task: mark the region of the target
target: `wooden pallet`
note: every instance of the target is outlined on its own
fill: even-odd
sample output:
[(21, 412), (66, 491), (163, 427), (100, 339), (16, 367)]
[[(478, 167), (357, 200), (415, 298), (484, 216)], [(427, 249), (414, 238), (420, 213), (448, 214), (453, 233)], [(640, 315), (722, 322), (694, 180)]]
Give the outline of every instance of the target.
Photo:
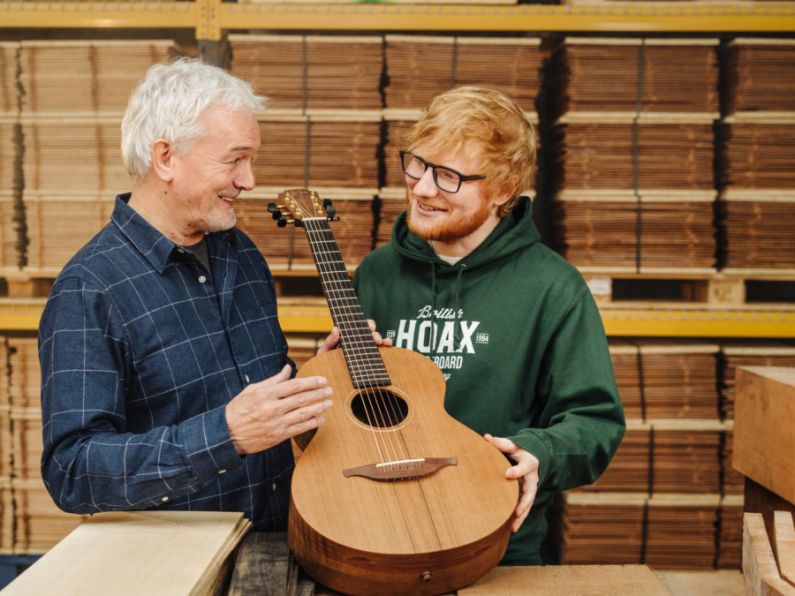
[[(631, 267), (622, 268), (579, 267), (599, 306), (618, 306), (654, 302), (655, 306), (684, 305), (695, 305), (712, 308), (763, 306), (772, 309), (791, 309), (795, 303), (795, 271), (762, 269), (735, 269), (719, 271), (712, 269), (643, 268), (639, 271)], [(774, 300), (764, 300), (765, 295), (781, 297)]]

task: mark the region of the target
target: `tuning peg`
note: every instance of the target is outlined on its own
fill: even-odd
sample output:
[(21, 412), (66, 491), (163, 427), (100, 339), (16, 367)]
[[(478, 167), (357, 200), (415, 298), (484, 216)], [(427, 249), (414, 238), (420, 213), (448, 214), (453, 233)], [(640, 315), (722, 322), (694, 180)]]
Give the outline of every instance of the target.
[(330, 206), (326, 208), (327, 218), (330, 221), (335, 221), (335, 215), (336, 211), (334, 207)]
[(267, 206), (267, 210), (272, 213), (279, 210), (278, 206), (274, 202), (270, 202)]
[(277, 218), (277, 226), (281, 228), (286, 226), (288, 222), (287, 221), (285, 218)]
[(330, 199), (326, 198), (321, 202), (324, 208), (324, 209), (328, 209), (332, 204), (332, 202)]

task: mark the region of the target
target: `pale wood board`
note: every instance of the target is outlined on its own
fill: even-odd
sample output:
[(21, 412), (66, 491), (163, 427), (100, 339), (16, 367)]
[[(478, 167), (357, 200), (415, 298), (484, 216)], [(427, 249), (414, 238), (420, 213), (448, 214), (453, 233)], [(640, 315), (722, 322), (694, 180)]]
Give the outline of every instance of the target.
[(4, 594), (70, 595), (101, 594), (135, 595), (142, 594), (202, 594), (209, 593), (228, 555), (251, 525), (240, 513), (228, 512), (149, 511), (145, 512), (117, 512), (96, 514), (80, 526), (8, 586)]
[(474, 585), (458, 590), (459, 596), (490, 596), (497, 594), (504, 596), (518, 596), (528, 594), (528, 589), (535, 595), (582, 594), (612, 596), (616, 594), (625, 594), (666, 595), (671, 594), (649, 568), (643, 565), (596, 565), (568, 566), (564, 565), (514, 568), (500, 567), (495, 569)]
[(701, 571), (672, 571), (654, 570), (654, 573), (671, 592), (675, 596), (746, 596), (743, 576), (739, 570)]
[(738, 368), (736, 390), (733, 465), (741, 473), (790, 502), (795, 502), (795, 460), (792, 456), (795, 451), (795, 435), (792, 431), (792, 422), (795, 418), (795, 368), (758, 367)]
[(786, 511), (776, 511), (774, 514), (775, 546), (780, 573), (783, 578), (795, 586), (795, 527), (793, 524), (793, 517), (791, 513)]
[(743, 520), (743, 571), (745, 578), (747, 594), (754, 596), (795, 595), (795, 587), (781, 579), (776, 562), (766, 530), (762, 514), (758, 513), (745, 513)]

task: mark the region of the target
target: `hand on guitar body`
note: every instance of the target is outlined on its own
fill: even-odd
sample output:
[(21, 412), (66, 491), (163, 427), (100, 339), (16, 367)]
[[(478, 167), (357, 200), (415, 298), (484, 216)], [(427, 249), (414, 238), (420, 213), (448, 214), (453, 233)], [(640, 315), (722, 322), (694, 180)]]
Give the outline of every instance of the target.
[(517, 463), (506, 470), (505, 477), (519, 480), (520, 488), (520, 498), (515, 511), (515, 516), (512, 531), (517, 532), (528, 515), (535, 499), (539, 477), (539, 460), (529, 452), (523, 449), (507, 438), (495, 437), (488, 433), (484, 435), (485, 439)]
[[(325, 339), (323, 343), (317, 350), (317, 355), (321, 354), (339, 347), (340, 335), (339, 327), (334, 326), (331, 332)], [(389, 347), (392, 346), (392, 339), (384, 338), (376, 331), (376, 324), (374, 320), (368, 318), (367, 322), (373, 335), (373, 340), (377, 346)]]
[(315, 429), (324, 422), (323, 413), (332, 406), (331, 396), (332, 392), (325, 377), (319, 376), (292, 379), (290, 366), (285, 366), (279, 373), (263, 381), (249, 385), (226, 405), (226, 418), (231, 438), (238, 453), (243, 454), (257, 453), (274, 446), (285, 440)]

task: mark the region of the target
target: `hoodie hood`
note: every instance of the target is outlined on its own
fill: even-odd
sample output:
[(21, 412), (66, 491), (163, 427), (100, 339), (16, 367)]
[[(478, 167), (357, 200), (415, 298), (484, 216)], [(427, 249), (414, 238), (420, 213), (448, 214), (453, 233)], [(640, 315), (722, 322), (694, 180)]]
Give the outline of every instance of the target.
[(532, 203), (528, 197), (521, 197), (514, 209), (502, 219), (488, 237), (473, 251), (454, 265), (450, 265), (437, 256), (428, 242), (416, 236), (408, 229), (406, 212), (401, 213), (392, 230), (392, 241), (395, 248), (402, 256), (417, 261), (437, 264), (440, 271), (460, 269), (472, 270), (501, 259), (519, 250), (523, 249), (540, 241), (540, 235), (532, 219)]

